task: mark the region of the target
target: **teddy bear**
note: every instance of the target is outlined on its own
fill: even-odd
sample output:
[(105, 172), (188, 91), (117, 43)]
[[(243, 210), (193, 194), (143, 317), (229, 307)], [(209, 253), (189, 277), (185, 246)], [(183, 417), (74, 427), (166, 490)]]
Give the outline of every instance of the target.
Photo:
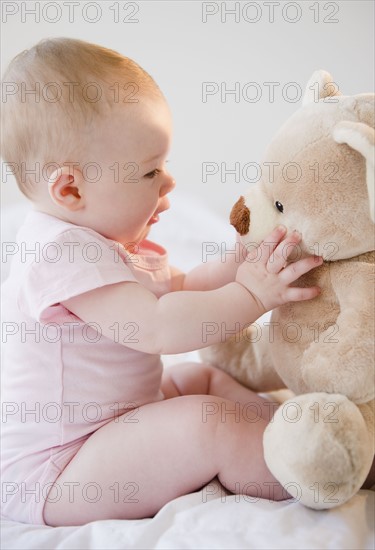
[(263, 443), (266, 465), (286, 491), (302, 504), (314, 509), (327, 509), (343, 504), (360, 489), (369, 473), (374, 456), (374, 220), (374, 94), (343, 95), (329, 73), (321, 70), (314, 72), (307, 85), (302, 105), (284, 124), (269, 145), (262, 166), (262, 176), (234, 206), (229, 217), (246, 252), (254, 251), (276, 225), (283, 224), (290, 233), (297, 229), (301, 234), (301, 242), (286, 260), (285, 265), (312, 254), (323, 256), (323, 263), (298, 279), (292, 286), (304, 287), (319, 286), (323, 292), (317, 297), (307, 301), (291, 302), (274, 309), (267, 321), (254, 323), (229, 340), (206, 348), (201, 352), (204, 360), (228, 372), (243, 384), (258, 392), (267, 392), (287, 387), (291, 396), (279, 406), (264, 433)]

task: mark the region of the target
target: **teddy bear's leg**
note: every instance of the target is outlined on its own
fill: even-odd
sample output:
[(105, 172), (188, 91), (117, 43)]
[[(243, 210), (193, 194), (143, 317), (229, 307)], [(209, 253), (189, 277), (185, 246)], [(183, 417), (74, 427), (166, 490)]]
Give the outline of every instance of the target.
[(227, 372), (242, 384), (258, 392), (265, 392), (285, 388), (285, 385), (274, 369), (270, 351), (270, 339), (268, 335), (268, 326), (261, 327), (255, 324), (232, 337), (224, 343), (218, 344), (205, 348), (200, 351), (200, 355), (204, 361)]
[(310, 508), (319, 509), (331, 508), (346, 502), (360, 489), (370, 470), (374, 454), (374, 447), (371, 426), (373, 422), (373, 410), (368, 409), (362, 411), (352, 402), (344, 396), (339, 394), (314, 393), (297, 396), (287, 401), (277, 410), (273, 419), (267, 427), (264, 436), (264, 449), (266, 462), (271, 472), (294, 498)]
[(362, 487), (364, 489), (370, 489), (375, 491), (375, 399), (367, 403), (358, 405), (361, 412), (367, 425), (368, 431), (370, 435), (372, 441), (373, 447), (373, 461), (370, 470), (366, 479)]

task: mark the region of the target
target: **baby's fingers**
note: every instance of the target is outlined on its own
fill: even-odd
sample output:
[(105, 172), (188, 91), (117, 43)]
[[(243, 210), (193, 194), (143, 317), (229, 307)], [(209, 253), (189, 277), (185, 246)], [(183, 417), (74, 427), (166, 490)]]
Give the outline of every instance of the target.
[(293, 282), (306, 273), (312, 269), (317, 267), (321, 265), (323, 261), (322, 257), (318, 256), (309, 256), (309, 257), (298, 261), (287, 266), (281, 273), (282, 281), (288, 284)]
[(249, 253), (248, 257), (250, 260), (257, 259), (262, 260), (264, 264), (266, 264), (274, 250), (283, 238), (287, 230), (285, 226), (279, 225), (262, 241), (258, 248)]
[(284, 297), (286, 302), (292, 302), (308, 300), (312, 299), (316, 297), (321, 293), (321, 289), (318, 287), (301, 288), (297, 287), (289, 287), (286, 291)]
[(296, 248), (298, 244), (301, 239), (301, 234), (294, 230), (291, 235), (283, 240), (273, 251), (268, 261), (267, 266), (267, 272), (276, 274), (280, 272), (284, 267), (286, 263), (288, 258)]

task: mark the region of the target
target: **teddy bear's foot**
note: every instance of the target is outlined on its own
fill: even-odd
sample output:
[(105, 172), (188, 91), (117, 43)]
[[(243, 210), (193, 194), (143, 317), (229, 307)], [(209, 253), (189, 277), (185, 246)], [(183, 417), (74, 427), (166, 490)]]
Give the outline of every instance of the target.
[(366, 479), (373, 460), (373, 447), (366, 423), (358, 407), (344, 396), (337, 394), (313, 393), (293, 397), (280, 406), (264, 433), (264, 449), (266, 462), (271, 472), (280, 482), (288, 493), (306, 506), (316, 509), (332, 508), (346, 502), (359, 490)]
[(375, 457), (374, 457), (370, 471), (365, 481), (361, 487), (361, 489), (370, 490), (375, 491)]

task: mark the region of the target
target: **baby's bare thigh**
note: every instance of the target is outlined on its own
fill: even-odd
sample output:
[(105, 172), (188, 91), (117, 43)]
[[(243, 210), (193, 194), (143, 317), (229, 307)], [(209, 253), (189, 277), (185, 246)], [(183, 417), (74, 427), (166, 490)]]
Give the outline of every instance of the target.
[[(133, 519), (153, 516), (165, 503), (179, 496), (199, 489), (217, 475), (214, 442), (218, 418), (214, 415), (204, 414), (208, 396), (190, 395), (145, 405), (134, 411), (114, 419), (91, 435), (56, 481), (57, 488), (49, 494), (59, 494), (60, 498), (47, 500), (44, 509), (44, 520), (49, 525), (79, 525), (99, 519)], [(222, 399), (210, 396), (210, 404), (214, 399), (220, 404)]]

